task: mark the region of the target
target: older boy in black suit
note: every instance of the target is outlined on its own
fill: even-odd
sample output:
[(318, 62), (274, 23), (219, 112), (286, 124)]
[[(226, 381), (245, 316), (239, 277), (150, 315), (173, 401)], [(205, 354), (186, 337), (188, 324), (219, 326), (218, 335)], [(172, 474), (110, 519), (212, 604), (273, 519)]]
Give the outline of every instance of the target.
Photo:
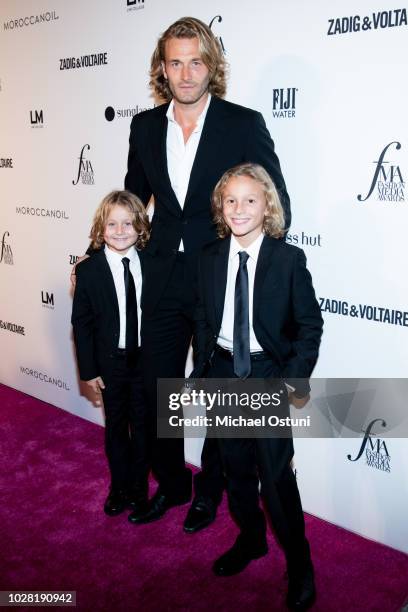
[[(213, 196), (213, 212), (220, 240), (205, 247), (199, 261), (199, 302), (196, 314), (197, 365), (191, 377), (208, 376), (214, 378), (282, 378), (290, 391), (283, 400), (301, 408), (308, 400), (310, 387), (308, 381), (317, 359), (322, 330), (322, 319), (303, 251), (280, 240), (284, 230), (284, 216), (277, 191), (268, 174), (261, 166), (249, 163), (240, 165), (226, 172), (217, 184)], [(229, 504), (241, 531), (234, 545), (213, 564), (214, 573), (219, 576), (229, 576), (241, 572), (250, 561), (267, 553), (265, 517), (259, 506), (258, 482), (277, 537), (286, 555), (289, 583), (287, 603), (293, 609), (307, 609), (315, 598), (314, 577), (309, 545), (305, 536), (304, 518), (296, 480), (290, 465), (293, 454), (293, 442), (290, 438), (220, 439), (219, 443), (226, 476)]]

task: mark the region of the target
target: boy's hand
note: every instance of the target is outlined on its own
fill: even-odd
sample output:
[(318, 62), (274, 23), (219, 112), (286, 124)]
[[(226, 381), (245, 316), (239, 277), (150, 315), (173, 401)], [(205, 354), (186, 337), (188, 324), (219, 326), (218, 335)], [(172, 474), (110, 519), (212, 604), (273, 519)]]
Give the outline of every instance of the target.
[(96, 396), (95, 405), (100, 406), (101, 404), (100, 396), (101, 394), (101, 390), (106, 388), (103, 381), (99, 376), (95, 378), (84, 382), (95, 392)]
[(75, 288), (76, 282), (76, 265), (80, 262), (84, 260), (90, 256), (88, 255), (84, 255), (80, 257), (79, 257), (76, 263), (72, 268), (70, 275), (70, 280), (73, 288)]
[(300, 409), (302, 408), (309, 402), (310, 398), (310, 393), (305, 396), (301, 398), (295, 396), (293, 392), (288, 395), (289, 403), (293, 405), (295, 408)]

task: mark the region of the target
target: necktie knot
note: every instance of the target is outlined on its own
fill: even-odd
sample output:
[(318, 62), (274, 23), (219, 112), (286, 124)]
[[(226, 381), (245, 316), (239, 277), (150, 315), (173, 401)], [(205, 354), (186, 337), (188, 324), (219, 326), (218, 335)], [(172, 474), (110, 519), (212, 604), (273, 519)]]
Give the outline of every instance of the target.
[(244, 267), (247, 262), (249, 258), (249, 254), (245, 251), (239, 251), (238, 256), (239, 254), (239, 263), (240, 267)]
[(124, 257), (123, 259), (122, 257), (122, 262), (124, 266), (125, 269), (128, 270), (129, 270), (130, 259), (128, 257)]

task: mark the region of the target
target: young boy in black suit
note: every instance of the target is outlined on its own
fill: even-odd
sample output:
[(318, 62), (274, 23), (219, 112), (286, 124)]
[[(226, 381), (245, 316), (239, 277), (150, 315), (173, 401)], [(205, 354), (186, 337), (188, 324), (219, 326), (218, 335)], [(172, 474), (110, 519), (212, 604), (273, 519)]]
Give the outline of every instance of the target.
[(80, 262), (76, 268), (76, 285), (73, 302), (72, 322), (80, 377), (99, 397), (102, 393), (105, 415), (105, 448), (111, 476), (110, 490), (104, 505), (104, 512), (111, 516), (119, 514), (127, 507), (144, 512), (148, 491), (148, 471), (146, 410), (140, 370), (140, 335), (142, 279), (141, 252), (149, 238), (149, 221), (143, 205), (139, 199), (128, 191), (113, 191), (105, 197), (96, 211), (91, 232), (92, 247), (97, 250), (92, 257)]
[[(220, 239), (204, 248), (199, 263), (199, 300), (197, 308), (195, 338), (197, 358), (192, 377), (231, 378), (279, 378), (286, 383), (282, 404), (288, 409), (288, 402), (300, 408), (309, 400), (309, 379), (317, 359), (322, 330), (322, 319), (303, 251), (280, 240), (284, 233), (284, 215), (277, 191), (268, 173), (258, 164), (244, 163), (226, 172), (215, 187), (212, 201), (214, 218)], [(240, 528), (240, 533), (233, 547), (214, 562), (213, 571), (217, 576), (229, 576), (241, 572), (252, 560), (267, 554), (266, 522), (259, 504), (258, 484), (260, 479), (262, 496), (276, 534), (286, 556), (289, 582), (287, 601), (290, 608), (304, 610), (313, 603), (315, 596), (313, 568), (298, 488), (290, 463), (294, 453), (293, 440), (289, 438), (237, 439), (211, 440), (218, 443), (225, 471), (230, 508)]]

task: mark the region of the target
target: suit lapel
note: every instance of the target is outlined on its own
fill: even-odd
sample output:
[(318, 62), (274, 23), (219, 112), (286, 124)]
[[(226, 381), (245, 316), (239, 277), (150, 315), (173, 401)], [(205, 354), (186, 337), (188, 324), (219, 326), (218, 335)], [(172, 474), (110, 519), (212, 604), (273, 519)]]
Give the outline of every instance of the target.
[(157, 167), (157, 172), (169, 195), (169, 200), (173, 208), (180, 214), (181, 208), (173, 189), (171, 183), (168, 170), (167, 155), (167, 140), (168, 120), (166, 115), (169, 105), (170, 104), (162, 104), (162, 112), (156, 123), (156, 137), (151, 139), (154, 143), (154, 156), (152, 161)]
[(107, 295), (107, 300), (109, 304), (111, 304), (119, 326), (119, 308), (117, 294), (112, 273), (106, 258), (103, 247), (102, 250), (92, 256), (97, 258), (98, 266), (98, 283)]
[(225, 295), (227, 282), (228, 266), (230, 243), (230, 237), (220, 241), (218, 251), (214, 253), (213, 262), (213, 279), (214, 283), (213, 286), (214, 296), (215, 318), (217, 332), (221, 326), (224, 307)]
[(253, 301), (253, 320), (254, 326), (258, 313), (262, 297), (262, 289), (268, 272), (272, 266), (274, 253), (276, 246), (276, 239), (266, 236), (265, 236), (262, 242), (259, 254), (255, 273)]
[(184, 208), (188, 207), (191, 197), (199, 184), (200, 180), (208, 165), (216, 153), (223, 145), (225, 134), (225, 127), (223, 119), (224, 112), (223, 109), (223, 101), (215, 97), (212, 97), (202, 129), (201, 136), (192, 168), (186, 196)]

